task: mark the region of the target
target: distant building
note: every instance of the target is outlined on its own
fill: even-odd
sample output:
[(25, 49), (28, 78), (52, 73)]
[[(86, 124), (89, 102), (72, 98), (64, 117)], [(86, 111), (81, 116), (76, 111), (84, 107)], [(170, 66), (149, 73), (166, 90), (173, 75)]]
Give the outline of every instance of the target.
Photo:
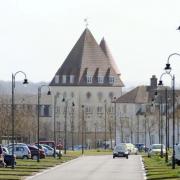
[[(117, 117), (118, 121), (117, 125), (117, 129), (119, 136), (119, 142), (123, 142), (142, 143), (149, 147), (150, 144), (163, 142), (162, 143), (166, 144), (165, 140), (166, 136), (165, 129), (166, 131), (166, 113), (165, 115), (166, 108), (166, 104), (165, 89), (167, 88), (168, 100), (168, 114), (169, 124), (168, 128), (169, 136), (169, 145), (172, 146), (172, 90), (170, 87), (161, 87), (161, 88), (157, 86), (157, 78), (153, 75), (150, 81), (150, 86), (139, 86), (133, 89), (127, 93), (123, 95), (117, 99), (117, 106), (118, 112)], [(179, 142), (180, 135), (180, 131), (179, 127), (180, 123), (180, 91), (176, 89), (176, 101), (175, 105), (176, 117), (176, 142)]]

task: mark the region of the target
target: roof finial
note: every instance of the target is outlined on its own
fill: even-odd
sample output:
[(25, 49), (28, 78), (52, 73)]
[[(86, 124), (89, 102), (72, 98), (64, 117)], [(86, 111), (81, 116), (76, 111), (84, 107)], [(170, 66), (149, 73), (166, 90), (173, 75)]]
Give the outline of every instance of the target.
[(87, 28), (89, 24), (88, 23), (88, 18), (85, 18), (84, 20), (86, 28)]

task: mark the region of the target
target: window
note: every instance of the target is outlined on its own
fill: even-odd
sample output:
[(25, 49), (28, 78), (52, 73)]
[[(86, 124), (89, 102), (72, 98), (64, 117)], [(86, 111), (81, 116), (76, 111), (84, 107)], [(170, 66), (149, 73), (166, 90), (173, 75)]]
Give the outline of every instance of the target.
[(98, 83), (102, 84), (104, 81), (104, 77), (102, 76), (98, 76)]
[(85, 108), (85, 112), (88, 113), (92, 113), (92, 108), (90, 106), (86, 106)]
[(103, 109), (103, 107), (102, 106), (98, 106), (97, 109), (97, 113), (102, 113)]
[(52, 115), (51, 110), (51, 106), (49, 105), (40, 105), (40, 116), (43, 117), (51, 117)]
[(56, 75), (55, 78), (55, 84), (58, 84), (59, 82), (59, 75)]
[(70, 75), (70, 84), (74, 83), (74, 75)]
[(93, 76), (92, 78), (92, 76), (87, 76), (87, 83), (92, 83)]
[(62, 78), (62, 83), (64, 83), (65, 85), (66, 81), (66, 75), (63, 75)]
[(123, 106), (123, 113), (127, 114), (126, 113), (127, 111), (127, 107), (125, 103)]
[(114, 76), (109, 76), (109, 83), (112, 84), (116, 81), (115, 80)]

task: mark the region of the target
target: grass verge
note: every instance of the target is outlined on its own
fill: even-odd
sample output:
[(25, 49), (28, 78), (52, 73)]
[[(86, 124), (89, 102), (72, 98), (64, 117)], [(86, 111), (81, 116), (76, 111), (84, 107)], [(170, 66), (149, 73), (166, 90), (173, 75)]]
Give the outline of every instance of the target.
[(147, 171), (147, 179), (150, 180), (180, 180), (180, 166), (177, 166), (177, 164), (175, 170), (174, 168), (173, 170), (170, 162), (168, 163), (165, 162), (165, 158), (161, 158), (160, 156), (156, 156), (149, 158), (146, 156), (144, 156), (143, 159), (146, 171)]

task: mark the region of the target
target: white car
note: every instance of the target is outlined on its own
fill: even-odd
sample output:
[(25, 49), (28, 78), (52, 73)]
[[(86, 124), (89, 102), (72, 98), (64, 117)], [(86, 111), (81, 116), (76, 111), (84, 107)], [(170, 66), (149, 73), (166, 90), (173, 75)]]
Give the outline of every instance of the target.
[(161, 153), (161, 148), (162, 150), (163, 156), (164, 156), (166, 152), (165, 145), (163, 144), (152, 144), (149, 149), (148, 152), (148, 157), (151, 157), (153, 155), (160, 155)]
[(180, 164), (180, 144), (176, 144), (178, 145), (175, 145), (175, 161), (179, 166)]
[[(27, 145), (23, 145), (25, 146), (16, 144), (14, 146), (14, 153), (16, 157), (16, 158), (25, 159), (31, 159), (31, 153)], [(12, 146), (8, 146), (9, 155), (10, 154), (12, 154)]]
[(45, 152), (46, 155), (49, 156), (53, 156), (54, 154), (54, 148), (53, 148), (48, 145), (44, 144), (39, 144), (46, 149)]

